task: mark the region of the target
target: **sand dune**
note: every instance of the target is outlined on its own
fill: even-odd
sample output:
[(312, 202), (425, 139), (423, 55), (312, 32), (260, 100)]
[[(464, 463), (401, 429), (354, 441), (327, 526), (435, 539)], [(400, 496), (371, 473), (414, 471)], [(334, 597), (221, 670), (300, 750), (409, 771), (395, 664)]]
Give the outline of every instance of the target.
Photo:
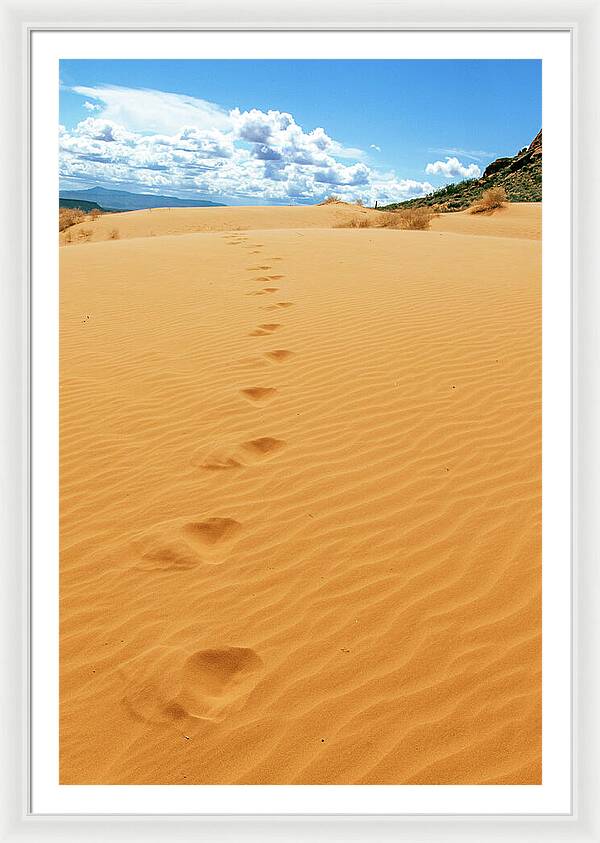
[[(336, 228), (346, 207), (236, 208), (140, 212), (98, 219), (89, 242), (61, 248), (61, 782), (66, 783), (466, 783), (538, 783), (541, 779), (541, 304), (540, 206), (514, 206), (490, 218), (444, 215), (426, 232)], [(121, 239), (108, 239), (117, 219)]]
[[(381, 212), (349, 204), (341, 203), (313, 206), (193, 208), (189, 209), (165, 208), (103, 215), (94, 220), (89, 219), (60, 234), (61, 246), (68, 242), (73, 245), (84, 240), (88, 242), (100, 242), (112, 239), (125, 239), (205, 232), (230, 232), (229, 246), (235, 246), (252, 230), (333, 228), (342, 227), (355, 219), (367, 219), (375, 226), (381, 219)], [(512, 203), (490, 215), (472, 215), (468, 211), (439, 215), (432, 220), (432, 230), (462, 234), (541, 239), (541, 206), (534, 203)], [(260, 255), (262, 246), (257, 236), (257, 242), (247, 251), (251, 255)]]
[(468, 211), (442, 214), (434, 218), (431, 223), (431, 228), (435, 231), (453, 232), (459, 234), (536, 239), (541, 239), (542, 233), (542, 227), (541, 206), (534, 203), (513, 203), (496, 210), (491, 214), (472, 214)]

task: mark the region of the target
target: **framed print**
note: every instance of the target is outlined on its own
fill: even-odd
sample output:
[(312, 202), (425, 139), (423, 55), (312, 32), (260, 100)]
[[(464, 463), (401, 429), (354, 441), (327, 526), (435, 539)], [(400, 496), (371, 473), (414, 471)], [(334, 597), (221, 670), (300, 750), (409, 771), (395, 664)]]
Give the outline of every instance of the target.
[(6, 838), (117, 834), (118, 839), (351, 839), (599, 839), (594, 800), (597, 678), (589, 673), (593, 651), (593, 493), (595, 390), (588, 373), (594, 295), (592, 116), (580, 104), (598, 90), (590, 36), (598, 31), (596, 3), (555, 14), (535, 4), (529, 21), (424, 20), (434, 8), (360, 10), (263, 10), (251, 23), (240, 10), (178, 10), (182, 20), (120, 20), (70, 21), (66, 10), (52, 21), (6, 6), (4, 28), (15, 73), (6, 100), (24, 120), (6, 132), (8, 170), (7, 195), (20, 197), (6, 223), (7, 312), (16, 341), (7, 352), (7, 476), (13, 490), (8, 529), (7, 641), (20, 641), (7, 659), (14, 706), (5, 766)]

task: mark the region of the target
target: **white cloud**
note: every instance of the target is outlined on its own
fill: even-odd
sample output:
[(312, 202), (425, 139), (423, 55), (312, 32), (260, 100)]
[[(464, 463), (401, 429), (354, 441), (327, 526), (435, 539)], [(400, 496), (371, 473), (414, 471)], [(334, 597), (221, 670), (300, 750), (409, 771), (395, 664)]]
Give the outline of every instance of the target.
[(376, 151), (381, 152), (381, 148), (378, 145), (374, 144), (370, 144), (370, 148), (376, 150)]
[(481, 168), (475, 163), (465, 165), (455, 157), (446, 157), (445, 161), (440, 160), (426, 164), (425, 173), (432, 175), (441, 175), (446, 178), (450, 179), (458, 177), (465, 178), (478, 178), (481, 174)]
[(230, 114), (237, 136), (242, 140), (262, 144), (268, 143), (272, 138), (280, 136), (294, 121), (290, 114), (274, 111), (262, 112), (258, 109), (242, 112), (238, 109), (234, 109)]
[(88, 100), (83, 103), (83, 107), (87, 110), (91, 112), (98, 111), (102, 109), (102, 106), (99, 104), (90, 103)]
[(335, 162), (324, 169), (315, 171), (315, 181), (330, 185), (364, 185), (368, 183), (371, 172), (369, 168), (362, 163), (358, 163), (351, 166), (345, 166)]
[(464, 157), (477, 161), (481, 161), (487, 159), (491, 159), (495, 157), (497, 153), (481, 150), (468, 150), (456, 148), (436, 148), (428, 151), (433, 152), (447, 154)]
[(392, 202), (432, 192), (429, 182), (398, 178), (394, 171), (381, 172), (365, 163), (363, 150), (346, 147), (320, 127), (305, 131), (288, 112), (234, 109), (228, 113), (218, 105), (194, 98), (154, 91), (142, 91), (110, 87), (97, 88), (79, 87), (72, 90), (98, 102), (92, 103), (92, 115), (68, 130), (63, 126), (59, 132), (61, 177), (70, 182), (97, 183), (192, 197), (204, 196), (225, 201), (233, 198), (256, 202), (314, 202), (333, 192), (349, 202), (360, 198), (367, 204)]
[(174, 133), (184, 126), (189, 126), (201, 129), (228, 129), (232, 123), (226, 110), (215, 104), (204, 100), (189, 96), (145, 89), (136, 89), (114, 86), (89, 87), (85, 86), (74, 86), (72, 91), (100, 103), (103, 117), (127, 127), (132, 131), (143, 132)]

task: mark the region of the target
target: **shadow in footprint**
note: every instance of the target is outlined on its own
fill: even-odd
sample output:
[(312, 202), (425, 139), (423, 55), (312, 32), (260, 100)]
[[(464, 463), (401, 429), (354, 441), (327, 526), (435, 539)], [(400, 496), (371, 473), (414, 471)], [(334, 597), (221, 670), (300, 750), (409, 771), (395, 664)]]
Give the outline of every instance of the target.
[(249, 292), (245, 295), (252, 296), (259, 296), (273, 293), (278, 291), (279, 288), (272, 287), (262, 288), (264, 289)]
[(239, 468), (241, 467), (241, 463), (231, 457), (225, 457), (221, 458), (217, 457), (206, 458), (205, 462), (199, 463), (199, 467), (207, 471), (224, 471)]
[(278, 349), (272, 351), (266, 352), (264, 356), (271, 360), (275, 362), (282, 362), (294, 356), (294, 352), (284, 349)]
[(262, 309), (265, 310), (272, 310), (283, 309), (288, 308), (294, 306), (294, 302), (282, 301), (284, 302), (278, 302), (271, 305), (264, 306)]
[(245, 442), (242, 446), (245, 449), (252, 455), (258, 457), (263, 457), (271, 455), (285, 447), (286, 441), (272, 437), (261, 437), (256, 439)]
[(181, 688), (178, 694), (165, 708), (165, 713), (175, 714), (175, 720), (187, 715), (196, 718), (215, 720), (223, 716), (226, 710), (240, 701), (240, 697), (249, 693), (256, 683), (256, 674), (263, 666), (263, 662), (252, 648), (227, 646), (211, 649), (199, 650), (187, 659), (181, 672)]
[(228, 541), (240, 530), (241, 526), (239, 522), (231, 518), (215, 517), (211, 517), (202, 521), (195, 521), (189, 522), (183, 526), (183, 530), (187, 537), (193, 542), (198, 543), (201, 547), (212, 546)]
[(266, 323), (260, 325), (253, 331), (248, 335), (253, 336), (261, 336), (268, 335), (279, 329), (282, 326), (278, 323)]
[(252, 387), (248, 388), (240, 389), (240, 393), (253, 402), (260, 402), (271, 399), (277, 393), (277, 389), (272, 387)]

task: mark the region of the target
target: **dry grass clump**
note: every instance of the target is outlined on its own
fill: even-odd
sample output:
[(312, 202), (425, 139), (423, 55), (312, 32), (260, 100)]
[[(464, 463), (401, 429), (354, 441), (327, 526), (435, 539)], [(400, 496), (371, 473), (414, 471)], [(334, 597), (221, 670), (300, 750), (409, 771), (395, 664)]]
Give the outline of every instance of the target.
[(118, 229), (115, 228), (110, 231), (109, 235), (109, 239), (114, 240), (119, 239), (120, 235)]
[(317, 204), (319, 205), (338, 204), (343, 201), (337, 196), (332, 194), (326, 198)]
[(77, 208), (59, 208), (59, 231), (63, 231), (72, 226), (83, 221), (86, 217), (83, 211)]
[(92, 235), (92, 229), (87, 228), (83, 228), (79, 230), (79, 238), (85, 241), (89, 240)]
[(385, 228), (400, 228), (400, 213), (392, 212), (380, 212), (378, 216), (377, 221), (374, 225)]
[(429, 230), (431, 219), (436, 215), (429, 207), (417, 207), (397, 211), (379, 212), (359, 217), (354, 217), (338, 226), (345, 228), (390, 228), (404, 230)]
[(400, 223), (398, 227), (407, 230), (428, 230), (434, 214), (430, 208), (426, 207), (414, 207), (399, 211), (396, 215), (400, 218)]
[(428, 230), (430, 227), (431, 220), (435, 215), (431, 208), (427, 207), (412, 207), (401, 210), (385, 212), (380, 213), (379, 218), (375, 224), (380, 227), (404, 230)]
[(504, 206), (507, 200), (506, 190), (502, 187), (493, 187), (483, 192), (482, 196), (472, 204), (468, 212), (472, 214), (486, 213), (491, 214), (496, 210)]

